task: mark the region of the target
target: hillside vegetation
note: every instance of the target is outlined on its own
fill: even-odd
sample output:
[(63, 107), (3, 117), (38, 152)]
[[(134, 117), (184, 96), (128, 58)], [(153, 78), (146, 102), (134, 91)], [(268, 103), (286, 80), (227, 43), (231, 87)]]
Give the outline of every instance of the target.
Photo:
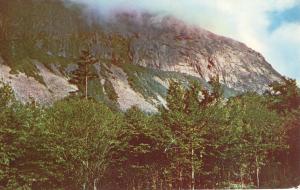
[(81, 5), (73, 4), (65, 4), (60, 0), (0, 0), (0, 189), (68, 189), (72, 190), (109, 189), (181, 189), (228, 188), (284, 188), (299, 185), (300, 175), (300, 93), (295, 80), (284, 78), (272, 68), (262, 55), (243, 44), (234, 40), (214, 34), (201, 28), (189, 25), (172, 16), (151, 14), (146, 12), (137, 14), (125, 12), (117, 13), (108, 19), (86, 13)]
[[(274, 83), (271, 91), (263, 95), (248, 93), (224, 101), (219, 83), (212, 81), (213, 91), (210, 93), (202, 88), (200, 84), (192, 81), (189, 87), (182, 86), (179, 82), (171, 81), (167, 96), (167, 109), (162, 107), (160, 113), (148, 115), (134, 107), (125, 113), (112, 110), (102, 103), (97, 102), (92, 99), (82, 99), (75, 96), (56, 102), (53, 106), (45, 108), (38, 105), (34, 102), (24, 105), (15, 100), (11, 88), (4, 84), (0, 89), (0, 187), (6, 189), (166, 189), (221, 188), (282, 188), (298, 185), (300, 168), (299, 163), (299, 142), (300, 94), (294, 80), (287, 79), (284, 83)], [(201, 91), (202, 98), (198, 97)]]

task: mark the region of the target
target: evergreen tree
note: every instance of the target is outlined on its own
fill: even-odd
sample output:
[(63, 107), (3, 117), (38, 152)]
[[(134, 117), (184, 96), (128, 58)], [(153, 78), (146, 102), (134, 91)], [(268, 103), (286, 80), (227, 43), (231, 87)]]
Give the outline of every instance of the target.
[(205, 89), (204, 88), (201, 92), (203, 96), (203, 99), (201, 103), (202, 105), (206, 106), (210, 104), (212, 104), (222, 99), (224, 93), (222, 87), (221, 83), (219, 81), (219, 76), (217, 75), (216, 77), (212, 77), (208, 83), (210, 84), (211, 88), (211, 93), (209, 90)]
[(78, 64), (78, 68), (70, 74), (73, 76), (71, 76), (70, 83), (74, 84), (78, 86), (80, 92), (84, 92), (83, 93), (86, 100), (88, 97), (88, 84), (89, 80), (96, 77), (97, 76), (93, 74), (91, 70), (91, 66), (92, 66), (99, 61), (93, 56), (89, 50), (83, 50), (81, 53), (80, 57), (77, 64)]
[(162, 116), (165, 126), (171, 131), (171, 135), (170, 144), (166, 147), (166, 152), (171, 159), (170, 172), (170, 188), (176, 188), (180, 189), (183, 188), (184, 178), (184, 169), (188, 159), (187, 157), (188, 145), (185, 140), (186, 140), (185, 135), (184, 129), (186, 117), (184, 110), (185, 109), (184, 102), (184, 96), (185, 92), (181, 85), (177, 81), (171, 80), (169, 86), (168, 92), (166, 100), (167, 100), (167, 109), (163, 110)]

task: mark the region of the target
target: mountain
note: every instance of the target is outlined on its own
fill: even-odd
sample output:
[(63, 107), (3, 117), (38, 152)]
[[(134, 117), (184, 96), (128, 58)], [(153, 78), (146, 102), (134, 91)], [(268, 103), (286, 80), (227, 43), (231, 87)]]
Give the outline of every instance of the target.
[(176, 79), (186, 83), (190, 80), (198, 80), (209, 89), (207, 82), (211, 77), (218, 76), (224, 88), (226, 96), (231, 96), (242, 92), (251, 91), (262, 93), (272, 81), (281, 80), (281, 75), (272, 68), (262, 55), (243, 44), (232, 39), (217, 35), (198, 27), (190, 25), (172, 16), (155, 14), (123, 11), (112, 15), (105, 19), (83, 11), (82, 5), (65, 5), (62, 1), (56, 0), (51, 1), (43, 0), (0, 0), (0, 79), (12, 86), (19, 100), (26, 102), (33, 98), (42, 104), (48, 104), (65, 97), (78, 88), (69, 83), (70, 72), (76, 69), (76, 61), (83, 49), (90, 48), (99, 61), (94, 67), (93, 72), (99, 76), (89, 82), (89, 96), (125, 110), (135, 105), (146, 111), (153, 112), (157, 111), (157, 106), (165, 103), (165, 98), (168, 86), (168, 79)]

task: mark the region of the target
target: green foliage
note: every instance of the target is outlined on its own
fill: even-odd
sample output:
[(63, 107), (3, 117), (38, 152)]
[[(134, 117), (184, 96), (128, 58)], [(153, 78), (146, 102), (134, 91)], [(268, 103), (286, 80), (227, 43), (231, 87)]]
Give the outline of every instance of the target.
[(5, 109), (7, 107), (12, 103), (15, 101), (15, 97), (14, 96), (13, 91), (10, 86), (0, 81), (0, 107), (1, 109)]
[(167, 87), (162, 84), (156, 80), (154, 79), (157, 78), (165, 82), (172, 80), (182, 81), (182, 82), (185, 86), (190, 81), (197, 81), (203, 83), (203, 81), (199, 80), (199, 78), (194, 77), (176, 72), (159, 71), (159, 70), (148, 68), (143, 67), (132, 64), (124, 64), (119, 66), (124, 70), (124, 72), (127, 74), (128, 78), (129, 85), (136, 91), (142, 94), (143, 94), (146, 99), (151, 98), (157, 98), (157, 95), (161, 95), (160, 96), (165, 98), (167, 95), (168, 91)]
[[(134, 37), (125, 36), (115, 33), (106, 33), (99, 27), (91, 23), (92, 28), (80, 19), (77, 7), (72, 6), (71, 11), (66, 11), (61, 1), (43, 1), (29, 0), (25, 2), (0, 0), (0, 50), (1, 56), (14, 73), (23, 72), (44, 83), (32, 61), (36, 60), (51, 69), (50, 64), (57, 64), (62, 73), (69, 72), (65, 69), (77, 57), (81, 56), (77, 70), (72, 73), (72, 80), (80, 90), (100, 101), (114, 105), (117, 96), (109, 80), (102, 86), (97, 79), (93, 79), (95, 58), (88, 52), (79, 53), (83, 47), (89, 47), (102, 62), (108, 64), (116, 64), (124, 70), (133, 89), (148, 98), (155, 98), (159, 95), (167, 99), (167, 107), (157, 114), (148, 115), (133, 107), (125, 113), (115, 112), (103, 104), (92, 100), (83, 100), (75, 96), (58, 102), (46, 109), (32, 103), (24, 105), (15, 100), (12, 89), (7, 85), (0, 83), (0, 189), (154, 189), (237, 188), (270, 187), (274, 188), (299, 185), (300, 161), (299, 137), (300, 95), (295, 80), (288, 79), (272, 84), (272, 90), (264, 95), (246, 94), (231, 98), (227, 101), (222, 98), (223, 94), (229, 96), (236, 94), (220, 85), (218, 77), (209, 82), (210, 91), (206, 91), (201, 85), (206, 83), (185, 75), (172, 72), (164, 72), (133, 65), (132, 41)], [(153, 77), (157, 77), (164, 81), (171, 79), (169, 90)], [(103, 77), (107, 71), (101, 68), (100, 73)]]
[(104, 84), (104, 87), (105, 91), (107, 94), (110, 100), (115, 101), (113, 102), (117, 102), (118, 96), (118, 94), (116, 93), (112, 84), (109, 80), (106, 80)]
[[(46, 65), (53, 64), (58, 64), (62, 66), (65, 66), (71, 62), (73, 57), (78, 54), (79, 50), (70, 49), (75, 45), (77, 41), (72, 44), (63, 40), (66, 39), (67, 34), (71, 34), (72, 29), (74, 29), (75, 19), (71, 12), (65, 11), (65, 7), (58, 1), (52, 1), (47, 3), (43, 2), (33, 2), (32, 0), (28, 0), (25, 4), (18, 1), (0, 1), (1, 13), (1, 23), (3, 23), (0, 33), (0, 51), (6, 65), (9, 65), (13, 73), (22, 72), (37, 79), (43, 84), (43, 79), (39, 76), (38, 71), (34, 64), (32, 64), (33, 60), (36, 60)], [(61, 48), (66, 49), (67, 46), (69, 55), (75, 51), (74, 55), (70, 56), (62, 56), (66, 51)], [(58, 19), (63, 17), (68, 18), (65, 22)], [(58, 33), (63, 36), (62, 39), (58, 39)], [(64, 42), (67, 45), (63, 45)]]
[(59, 102), (47, 111), (49, 113), (46, 124), (52, 133), (57, 134), (56, 144), (55, 146), (59, 147), (63, 154), (61, 159), (65, 164), (66, 169), (63, 172), (66, 187), (73, 189), (77, 189), (83, 185), (88, 189), (92, 187), (94, 183), (100, 183), (107, 166), (108, 153), (110, 144), (110, 139), (113, 139), (114, 132), (119, 126), (117, 115), (116, 115), (104, 105), (89, 100), (72, 99), (60, 102)]
[(168, 161), (164, 151), (164, 147), (167, 136), (164, 126), (157, 122), (156, 117), (149, 116), (134, 107), (124, 114), (125, 119), (121, 130), (117, 133), (116, 138), (113, 142), (111, 149), (112, 163), (110, 170), (109, 179), (113, 180), (113, 183), (118, 184), (120, 188), (147, 188), (154, 180), (158, 181), (157, 176), (163, 172), (165, 165)]
[[(300, 165), (300, 113), (300, 91), (297, 85), (295, 80), (287, 78), (283, 78), (281, 82), (275, 82), (270, 85), (271, 89), (266, 92), (269, 102), (268, 100), (269, 107), (279, 113), (280, 117), (283, 119), (285, 128), (287, 135), (287, 143), (290, 148), (286, 151), (275, 151), (276, 159), (280, 161), (280, 164), (273, 164), (274, 166), (272, 169), (276, 171), (272, 173), (281, 173), (284, 175), (271, 175), (266, 172), (265, 179), (273, 179), (278, 186), (285, 188), (292, 184), (292, 185), (297, 186), (299, 181)], [(269, 168), (271, 167), (267, 166)]]
[[(231, 136), (229, 137), (232, 141), (230, 142), (231, 146), (230, 150), (232, 155), (231, 160), (235, 160), (235, 163), (240, 170), (235, 172), (238, 173), (239, 171), (242, 182), (243, 182), (244, 178), (248, 178), (252, 175), (256, 177), (255, 183), (259, 188), (260, 184), (259, 180), (261, 167), (266, 164), (271, 152), (275, 150), (280, 150), (285, 148), (285, 130), (278, 114), (274, 111), (269, 110), (265, 101), (264, 98), (254, 94), (247, 94), (241, 97), (233, 98), (229, 103), (230, 125), (233, 127), (230, 132)], [(236, 158), (240, 158), (237, 161)]]
[(89, 80), (96, 77), (96, 75), (95, 74), (91, 72), (91, 67), (98, 61), (95, 57), (91, 55), (90, 51), (86, 50), (83, 50), (78, 61), (78, 68), (71, 73), (71, 78), (69, 81), (69, 82), (78, 86), (79, 90), (84, 96), (87, 100), (88, 96), (88, 90)]
[(204, 165), (203, 161), (207, 155), (206, 149), (208, 148), (210, 128), (216, 127), (219, 119), (217, 117), (219, 105), (209, 106), (203, 106), (203, 102), (207, 99), (209, 95), (201, 100), (200, 95), (203, 91), (198, 82), (191, 82), (191, 86), (186, 89), (182, 88), (177, 81), (170, 81), (170, 85), (167, 98), (168, 108), (163, 111), (162, 116), (166, 126), (171, 130), (173, 139), (172, 144), (174, 150), (170, 152), (174, 160), (172, 161), (173, 175), (177, 178), (172, 185), (176, 188), (191, 188), (198, 187), (202, 181), (200, 178), (205, 172), (203, 167)]
[(134, 65), (132, 64), (124, 64), (126, 65), (121, 65), (121, 67), (127, 75), (129, 84), (135, 91), (139, 92), (145, 96), (145, 98), (154, 97), (156, 98), (156, 93), (162, 96), (163, 97), (165, 97), (167, 93), (167, 89), (162, 85), (156, 81), (154, 79), (155, 75), (157, 77), (162, 77), (163, 73), (151, 69), (147, 69), (143, 67)]
[[(60, 188), (75, 189), (80, 189), (83, 185), (87, 188), (91, 188), (100, 183), (107, 166), (107, 162), (110, 139), (113, 139), (114, 131), (118, 128), (120, 120), (118, 114), (113, 113), (110, 109), (103, 105), (89, 100), (69, 99), (54, 104), (52, 108), (43, 109), (36, 107), (35, 104), (22, 105), (18, 103), (7, 103), (6, 109), (0, 109), (0, 141), (1, 145), (0, 153), (1, 157), (0, 164), (0, 186), (10, 189), (24, 188), (27, 189), (56, 189)], [(6, 102), (11, 102), (11, 100), (5, 97)], [(1, 87), (1, 96), (4, 90)]]
[[(284, 170), (291, 171), (291, 167), (298, 167), (296, 154), (299, 150), (297, 146), (299, 115), (299, 110), (294, 108), (291, 114), (274, 110), (272, 105), (277, 103), (276, 99), (285, 100), (280, 103), (286, 105), (290, 98), (270, 94), (265, 96), (252, 93), (245, 94), (225, 100), (216, 94), (221, 94), (218, 82), (215, 84), (217, 91), (206, 92), (197, 81), (189, 82), (190, 86), (184, 85), (175, 80), (171, 80), (167, 96), (167, 108), (162, 109), (161, 113), (149, 115), (134, 107), (123, 114), (112, 110), (103, 104), (89, 99), (81, 99), (75, 96), (55, 103), (51, 107), (45, 108), (38, 106), (34, 103), (24, 105), (15, 100), (12, 90), (8, 85), (1, 84), (0, 93), (0, 187), (6, 189), (131, 189), (224, 188), (285, 187), (296, 184), (297, 171), (293, 172), (288, 176), (275, 174)], [(293, 155), (293, 159), (286, 159), (286, 152)]]
[(56, 156), (48, 146), (51, 141), (49, 141), (48, 131), (41, 125), (44, 115), (44, 111), (36, 107), (32, 104), (22, 105), (17, 102), (10, 101), (9, 105), (5, 108), (0, 110), (0, 122), (1, 120), (0, 129), (0, 153), (1, 157), (0, 164), (0, 186), (10, 189), (16, 189), (20, 188), (25, 189), (33, 188), (37, 186), (41, 186), (47, 189), (49, 185), (55, 187), (56, 179), (61, 178), (60, 173), (55, 172), (57, 165), (55, 163)]
[(273, 102), (271, 106), (276, 110), (279, 112), (289, 112), (293, 110), (298, 109), (300, 106), (300, 91), (298, 87), (297, 88), (296, 80), (285, 78), (281, 79), (284, 81), (280, 82), (277, 82), (279, 81), (274, 82), (270, 85), (271, 89), (270, 91), (267, 91), (267, 94), (273, 97)]

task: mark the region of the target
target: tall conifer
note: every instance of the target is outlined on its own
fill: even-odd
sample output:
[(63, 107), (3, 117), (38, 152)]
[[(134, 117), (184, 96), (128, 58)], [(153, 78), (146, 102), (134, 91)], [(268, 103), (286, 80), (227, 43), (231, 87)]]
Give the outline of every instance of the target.
[(71, 79), (68, 81), (71, 83), (77, 85), (79, 89), (77, 92), (83, 92), (85, 100), (86, 99), (88, 98), (88, 84), (89, 80), (95, 77), (96, 77), (91, 71), (91, 66), (98, 62), (98, 60), (93, 56), (89, 50), (83, 50), (81, 53), (81, 54), (77, 63), (78, 64), (78, 68), (74, 71), (72, 73)]

